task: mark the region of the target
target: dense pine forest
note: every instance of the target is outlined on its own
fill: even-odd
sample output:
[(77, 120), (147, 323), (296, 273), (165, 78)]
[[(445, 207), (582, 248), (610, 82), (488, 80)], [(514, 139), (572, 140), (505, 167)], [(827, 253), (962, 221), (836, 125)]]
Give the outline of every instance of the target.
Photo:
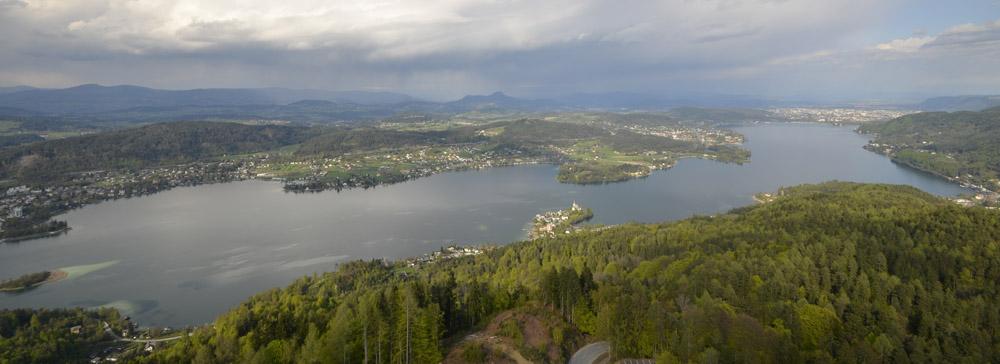
[[(144, 360), (161, 363), (192, 362), (331, 363), (361, 362), (428, 363), (441, 361), (463, 336), (482, 328), (495, 314), (541, 304), (569, 325), (546, 333), (556, 345), (575, 334), (611, 342), (614, 358), (655, 358), (662, 362), (988, 362), (1000, 359), (998, 287), (1000, 268), (1000, 213), (980, 208), (963, 208), (908, 187), (843, 183), (829, 183), (785, 189), (775, 201), (726, 213), (661, 224), (634, 224), (554, 238), (521, 242), (487, 251), (479, 256), (451, 259), (412, 267), (402, 262), (360, 261), (343, 265), (335, 272), (303, 278), (286, 287), (259, 294), (189, 337)], [(564, 358), (570, 350), (549, 350)]]

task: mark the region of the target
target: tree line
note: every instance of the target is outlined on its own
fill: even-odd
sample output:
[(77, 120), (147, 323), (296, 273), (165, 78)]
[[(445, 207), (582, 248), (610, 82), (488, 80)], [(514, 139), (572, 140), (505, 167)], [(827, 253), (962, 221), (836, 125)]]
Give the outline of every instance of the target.
[(457, 337), (478, 328), (496, 313), (538, 302), (549, 306), (583, 332), (611, 342), (614, 358), (654, 358), (662, 362), (988, 362), (1000, 359), (1000, 306), (996, 305), (1000, 270), (1000, 214), (981, 208), (963, 208), (909, 187), (836, 183), (787, 189), (778, 200), (712, 217), (697, 217), (674, 223), (625, 225), (616, 228), (516, 243), (478, 256), (445, 260), (415, 268), (400, 262), (369, 261), (348, 263), (335, 272), (302, 278), (286, 288), (262, 293), (167, 349), (145, 359), (149, 362), (391, 363), (426, 363), (439, 361)]

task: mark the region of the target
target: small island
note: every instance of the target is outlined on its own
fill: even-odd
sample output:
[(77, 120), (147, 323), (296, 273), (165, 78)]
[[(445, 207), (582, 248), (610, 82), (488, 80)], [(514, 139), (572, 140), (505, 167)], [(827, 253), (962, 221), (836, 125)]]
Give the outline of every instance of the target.
[(569, 209), (555, 211), (551, 211), (536, 215), (532, 223), (532, 226), (527, 236), (531, 240), (544, 237), (554, 237), (558, 235), (571, 233), (577, 229), (576, 225), (589, 220), (593, 217), (593, 211), (589, 208), (583, 208), (574, 201)]
[(21, 277), (0, 282), (0, 292), (19, 292), (41, 285), (41, 284), (54, 282), (66, 278), (68, 274), (66, 272), (59, 270), (54, 271), (46, 271), (22, 275)]
[[(655, 167), (645, 166), (646, 165), (624, 163), (620, 164), (606, 163), (568, 163), (560, 166), (557, 177), (558, 181), (564, 183), (587, 184), (598, 184), (620, 182), (635, 178), (640, 178), (648, 176)], [(666, 164), (662, 169), (669, 168), (673, 164)]]

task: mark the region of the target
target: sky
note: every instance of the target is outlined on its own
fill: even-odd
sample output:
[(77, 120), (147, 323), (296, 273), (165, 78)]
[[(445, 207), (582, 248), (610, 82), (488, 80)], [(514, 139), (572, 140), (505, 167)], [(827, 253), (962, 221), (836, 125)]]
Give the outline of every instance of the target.
[(895, 99), (964, 94), (1000, 94), (1000, 0), (607, 0), (371, 0), (367, 1), (261, 0), (0, 0), (0, 86), (66, 87), (85, 83), (130, 84), (169, 89), (232, 87), (278, 87), (347, 90), (397, 91), (437, 101), (500, 90), (521, 97), (550, 97), (575, 93), (630, 92), (674, 96), (728, 94), (782, 99), (841, 100)]

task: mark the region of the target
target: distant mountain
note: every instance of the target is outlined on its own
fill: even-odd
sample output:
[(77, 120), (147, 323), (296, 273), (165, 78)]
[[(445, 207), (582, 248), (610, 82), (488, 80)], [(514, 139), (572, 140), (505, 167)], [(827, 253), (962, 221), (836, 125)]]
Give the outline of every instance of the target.
[(664, 110), (679, 107), (724, 108), (759, 108), (781, 106), (786, 106), (795, 103), (738, 95), (713, 94), (677, 96), (639, 93), (619, 92), (609, 93), (581, 93), (569, 95), (555, 99), (562, 104), (582, 108), (615, 109)]
[(383, 105), (396, 104), (416, 101), (417, 99), (405, 94), (391, 92), (377, 91), (337, 91), (315, 90), (308, 90), (276, 88), (255, 89), (265, 94), (273, 99), (276, 104), (285, 104), (307, 100), (315, 100), (348, 103), (352, 103), (366, 105)]
[(18, 92), (24, 91), (35, 90), (35, 88), (27, 86), (15, 86), (11, 87), (0, 87), (0, 95)]
[(733, 122), (758, 121), (770, 121), (780, 119), (775, 115), (767, 110), (753, 109), (731, 108), (720, 109), (714, 108), (679, 107), (670, 110), (668, 114), (676, 119), (692, 121)]
[(0, 106), (54, 114), (73, 114), (96, 113), (147, 107), (266, 105), (281, 105), (309, 99), (362, 104), (391, 104), (415, 100), (407, 95), (385, 92), (298, 90), (275, 88), (253, 89), (218, 89), (162, 90), (129, 85), (113, 86), (104, 86), (89, 84), (63, 89), (22, 89), (9, 92), (0, 92)]
[(322, 100), (302, 100), (285, 105), (265, 104), (237, 105), (199, 105), (156, 107), (141, 107), (84, 115), (67, 116), (76, 121), (94, 123), (125, 122), (155, 122), (209, 120), (280, 120), (310, 123), (331, 123), (351, 121), (383, 119), (397, 114), (397, 105), (367, 105), (345, 102), (337, 102)]
[(665, 102), (663, 98), (651, 95), (635, 93), (617, 92), (611, 93), (581, 93), (565, 96), (558, 99), (563, 103), (580, 107), (589, 108), (612, 109), (624, 108), (625, 109), (662, 109), (672, 106), (669, 102)]
[(258, 119), (313, 123), (377, 120), (401, 116), (398, 120), (433, 118), (474, 111), (548, 112), (566, 110), (637, 110), (664, 111), (680, 107), (747, 109), (785, 105), (780, 102), (736, 95), (696, 95), (684, 97), (623, 92), (607, 93), (575, 94), (554, 99), (529, 99), (513, 97), (498, 91), (488, 95), (469, 95), (457, 100), (443, 103), (419, 100), (404, 94), (388, 92), (308, 90), (279, 88), (163, 90), (130, 85), (108, 86), (89, 84), (63, 89), (39, 89), (20, 87), (0, 89), (0, 118), (13, 118), (28, 121), (42, 121), (69, 124), (103, 124), (197, 120), (249, 120)]
[(917, 109), (928, 111), (979, 111), (994, 107), (1000, 106), (1000, 95), (967, 95), (961, 96), (937, 97), (928, 99), (916, 106)]
[(493, 109), (526, 110), (535, 110), (545, 108), (559, 107), (557, 103), (547, 100), (532, 100), (516, 98), (507, 95), (502, 92), (495, 92), (489, 95), (468, 95), (459, 100), (446, 103), (445, 107), (452, 110), (461, 111), (469, 111)]
[(168, 91), (135, 86), (104, 86), (89, 84), (64, 89), (42, 90), (30, 90), (0, 95), (0, 107), (9, 107), (54, 114), (87, 113), (104, 112), (139, 107), (159, 107), (189, 105), (217, 105), (221, 104), (236, 105), (271, 103), (267, 96), (248, 90), (210, 90)]

